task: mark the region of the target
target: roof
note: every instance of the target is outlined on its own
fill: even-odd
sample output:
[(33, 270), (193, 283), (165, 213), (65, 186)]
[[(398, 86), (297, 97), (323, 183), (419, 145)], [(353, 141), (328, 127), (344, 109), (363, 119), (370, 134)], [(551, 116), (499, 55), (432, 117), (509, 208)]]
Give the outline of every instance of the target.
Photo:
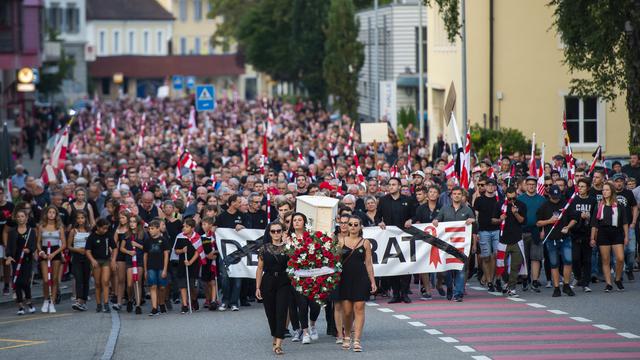
[(110, 77), (119, 72), (126, 77), (135, 78), (155, 78), (176, 75), (199, 76), (223, 76), (244, 74), (244, 63), (241, 57), (236, 54), (229, 55), (191, 55), (181, 56), (177, 55), (169, 56), (120, 56), (98, 57), (95, 61), (88, 64), (90, 77)]
[(155, 0), (87, 0), (86, 16), (87, 20), (174, 20), (173, 15), (169, 12)]

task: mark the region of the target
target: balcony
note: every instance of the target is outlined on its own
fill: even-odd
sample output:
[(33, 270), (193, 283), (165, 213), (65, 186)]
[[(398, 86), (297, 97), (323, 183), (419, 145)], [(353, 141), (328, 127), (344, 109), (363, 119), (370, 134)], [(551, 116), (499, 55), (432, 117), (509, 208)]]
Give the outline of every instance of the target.
[(43, 62), (55, 62), (60, 60), (61, 56), (61, 42), (57, 41), (45, 41), (43, 50)]

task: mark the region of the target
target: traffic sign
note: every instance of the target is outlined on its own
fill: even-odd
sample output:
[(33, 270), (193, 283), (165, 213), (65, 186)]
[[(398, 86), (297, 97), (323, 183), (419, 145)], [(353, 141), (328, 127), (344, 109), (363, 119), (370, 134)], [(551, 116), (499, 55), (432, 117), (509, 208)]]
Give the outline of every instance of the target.
[(196, 82), (195, 76), (189, 76), (187, 77), (186, 78), (186, 85), (187, 89), (192, 90), (195, 86), (195, 80)]
[(196, 111), (210, 111), (214, 110), (216, 106), (215, 99), (215, 89), (213, 85), (210, 84), (206, 85), (196, 85)]
[(174, 75), (172, 79), (173, 88), (176, 90), (182, 90), (183, 88), (183, 77), (180, 75)]
[(39, 84), (40, 80), (39, 68), (32, 68), (33, 76), (33, 83), (35, 84)]

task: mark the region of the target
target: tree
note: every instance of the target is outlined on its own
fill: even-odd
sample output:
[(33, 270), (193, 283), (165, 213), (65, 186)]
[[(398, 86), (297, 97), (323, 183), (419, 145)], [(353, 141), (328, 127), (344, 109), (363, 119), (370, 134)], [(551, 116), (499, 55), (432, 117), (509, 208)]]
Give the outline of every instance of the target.
[(459, 4), (459, 0), (422, 0), (424, 5), (429, 6), (437, 5), (439, 14), (443, 20), (448, 39), (450, 42), (454, 42), (457, 35), (459, 35), (459, 31), (461, 27), (460, 22)]
[(591, 76), (586, 78), (576, 78), (571, 81), (571, 93), (580, 96), (596, 94), (610, 103), (626, 92), (626, 104), (630, 126), (628, 142), (631, 154), (640, 152), (640, 0), (617, 0), (603, 1), (581, 0), (551, 0), (548, 5), (554, 7), (554, 24), (564, 44), (564, 62), (572, 72), (586, 72)]
[(241, 1), (235, 0), (208, 0), (211, 6), (210, 11), (207, 15), (208, 18), (213, 19), (220, 17), (225, 20), (218, 23), (215, 31), (210, 40), (212, 46), (221, 46), (225, 51), (229, 50), (232, 39), (236, 39), (237, 32), (241, 19), (261, 0), (245, 0)]
[[(40, 73), (40, 80), (37, 86), (39, 92), (46, 95), (53, 95), (61, 91), (61, 87), (64, 79), (69, 79), (72, 75), (75, 64), (75, 59), (71, 56), (67, 55), (62, 48), (59, 60), (55, 63), (47, 62), (43, 63)], [(59, 41), (59, 33), (51, 29), (48, 34), (49, 41)]]
[(355, 16), (355, 8), (352, 0), (331, 0), (326, 30), (325, 57), (323, 65), (323, 69), (328, 91), (335, 96), (335, 101), (340, 112), (348, 115), (355, 119), (357, 114), (358, 98), (357, 85), (359, 72), (364, 62), (364, 45), (358, 41), (359, 24)]

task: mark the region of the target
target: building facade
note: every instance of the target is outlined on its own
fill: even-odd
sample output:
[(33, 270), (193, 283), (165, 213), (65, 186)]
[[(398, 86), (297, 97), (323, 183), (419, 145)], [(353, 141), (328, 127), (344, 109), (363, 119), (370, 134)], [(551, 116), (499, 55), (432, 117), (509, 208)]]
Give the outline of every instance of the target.
[[(529, 139), (535, 131), (537, 144), (545, 142), (547, 162), (552, 154), (560, 153), (563, 142), (562, 119), (566, 112), (570, 136), (577, 157), (590, 160), (592, 151), (600, 144), (608, 155), (627, 155), (627, 139), (629, 124), (623, 97), (618, 98), (614, 105), (606, 102), (596, 95), (582, 98), (568, 96), (571, 78), (589, 76), (585, 74), (571, 74), (563, 62), (563, 45), (553, 25), (553, 8), (537, 1), (517, 2), (506, 0), (466, 1), (467, 67), (467, 85), (468, 123), (493, 128), (507, 127), (521, 130)], [(449, 84), (454, 83), (457, 95), (454, 111), (460, 129), (462, 129), (462, 53), (459, 38), (453, 43), (448, 41), (443, 22), (438, 13), (438, 9), (430, 7), (428, 11), (428, 104), (430, 136), (431, 143), (439, 133), (444, 133), (450, 142), (454, 142), (451, 130), (444, 120), (450, 116), (443, 113)]]

